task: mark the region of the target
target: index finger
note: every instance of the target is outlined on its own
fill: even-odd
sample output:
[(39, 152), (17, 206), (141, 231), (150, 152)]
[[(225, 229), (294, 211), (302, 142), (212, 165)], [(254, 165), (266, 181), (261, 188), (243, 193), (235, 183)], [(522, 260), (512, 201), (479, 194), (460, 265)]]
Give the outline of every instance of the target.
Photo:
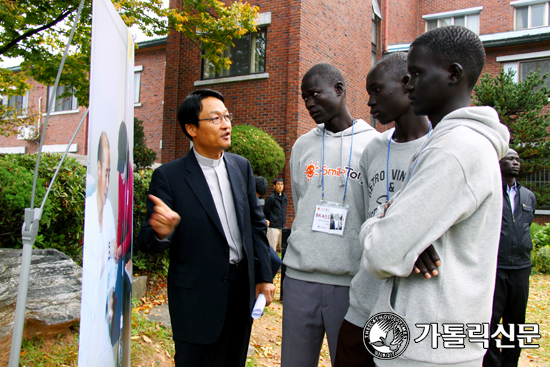
[(163, 207), (167, 207), (167, 205), (159, 198), (151, 194), (148, 194), (148, 197), (155, 205)]

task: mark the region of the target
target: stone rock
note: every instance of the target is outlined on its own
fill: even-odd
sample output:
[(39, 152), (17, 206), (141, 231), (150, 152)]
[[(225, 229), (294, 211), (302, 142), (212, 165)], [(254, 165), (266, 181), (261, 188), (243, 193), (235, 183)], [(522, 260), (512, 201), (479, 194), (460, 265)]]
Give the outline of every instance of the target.
[(147, 276), (138, 276), (136, 277), (132, 277), (132, 296), (136, 298), (137, 299), (139, 299), (145, 296), (147, 283)]
[[(36, 336), (48, 338), (63, 332), (79, 320), (81, 303), (82, 273), (82, 268), (78, 265), (68, 256), (54, 249), (32, 250), (30, 274), (25, 318), (24, 337), (29, 338)], [(0, 249), (0, 355), (9, 354), (19, 280), (22, 249)]]

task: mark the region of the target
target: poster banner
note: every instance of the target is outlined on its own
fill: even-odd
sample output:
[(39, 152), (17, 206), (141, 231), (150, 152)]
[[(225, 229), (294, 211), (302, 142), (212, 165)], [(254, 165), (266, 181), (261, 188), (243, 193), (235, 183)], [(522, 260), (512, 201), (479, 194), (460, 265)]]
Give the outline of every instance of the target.
[(79, 366), (130, 366), (131, 285), (132, 263), (133, 153), (134, 56), (134, 44), (130, 33), (113, 6), (110, 0), (93, 0), (91, 65), (90, 76), (90, 104), (88, 136), (88, 153), (84, 236), (82, 297), (79, 344)]

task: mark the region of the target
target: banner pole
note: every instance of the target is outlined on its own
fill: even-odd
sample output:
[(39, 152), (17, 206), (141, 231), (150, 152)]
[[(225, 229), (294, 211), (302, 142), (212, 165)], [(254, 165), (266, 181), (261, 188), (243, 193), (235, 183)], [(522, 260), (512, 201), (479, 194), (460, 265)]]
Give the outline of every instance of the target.
[[(52, 105), (57, 93), (57, 87), (68, 51), (85, 2), (85, 0), (81, 0), (60, 66), (59, 68), (54, 87), (54, 91), (48, 105), (48, 109), (39, 147), (38, 150), (33, 183), (30, 208), (25, 208), (25, 220), (22, 227), (22, 236), (23, 248), (20, 272), (12, 337), (8, 367), (18, 367), (24, 326), (30, 269), (32, 254), (32, 250), (38, 231), (39, 223), (42, 213), (42, 208), (34, 208), (34, 203), (40, 157), (50, 113), (52, 109)], [(47, 198), (45, 196), (43, 204)]]

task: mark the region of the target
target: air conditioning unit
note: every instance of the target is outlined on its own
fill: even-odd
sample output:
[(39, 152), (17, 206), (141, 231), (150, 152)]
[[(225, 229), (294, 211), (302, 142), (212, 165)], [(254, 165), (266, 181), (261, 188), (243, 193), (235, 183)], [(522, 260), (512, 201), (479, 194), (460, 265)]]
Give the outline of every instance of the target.
[(20, 140), (35, 140), (37, 139), (39, 135), (36, 126), (21, 126), (18, 128), (18, 132), (17, 139)]

